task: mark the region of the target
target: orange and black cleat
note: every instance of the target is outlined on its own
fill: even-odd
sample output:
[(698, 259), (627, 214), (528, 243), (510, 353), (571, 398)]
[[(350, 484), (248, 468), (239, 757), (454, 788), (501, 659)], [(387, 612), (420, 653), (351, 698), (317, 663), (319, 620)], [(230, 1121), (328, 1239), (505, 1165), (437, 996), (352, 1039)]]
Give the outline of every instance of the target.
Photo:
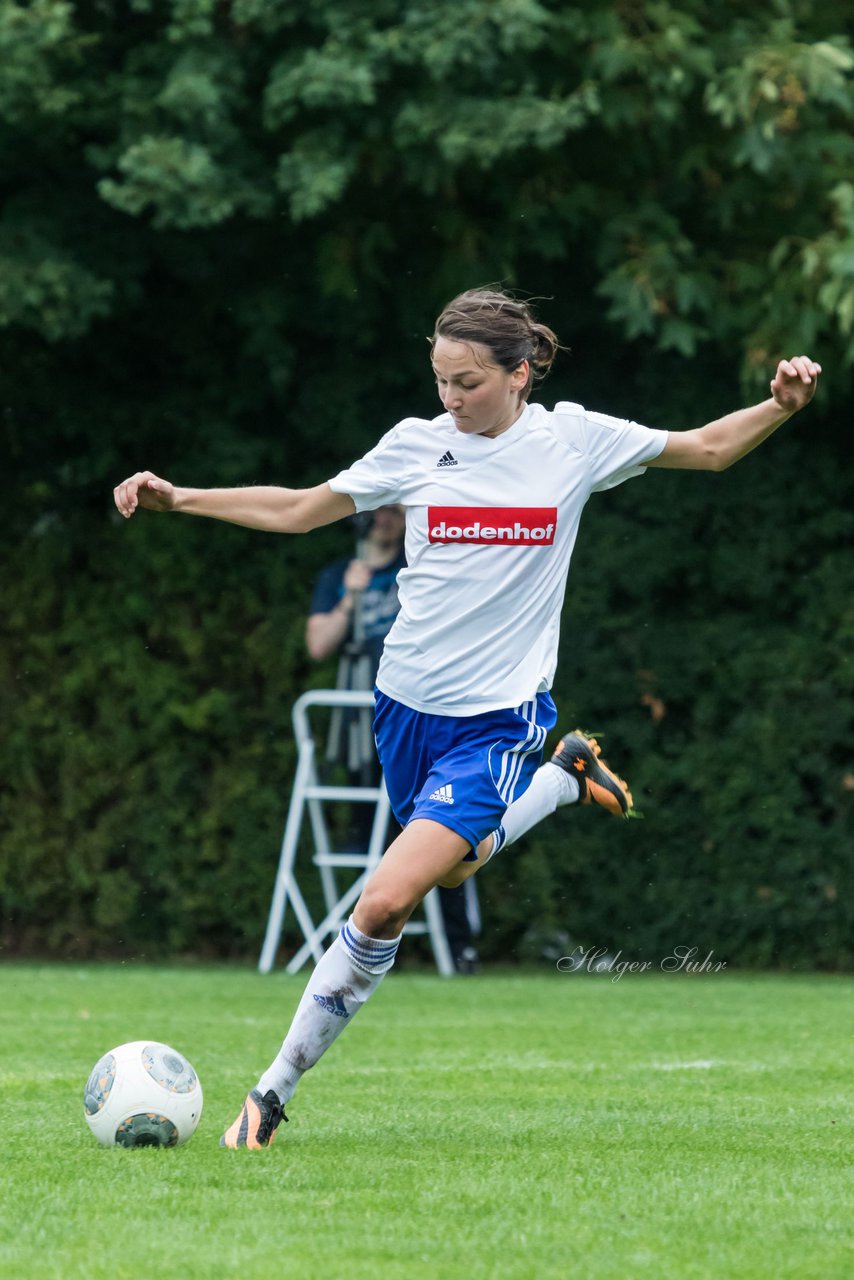
[(601, 758), (601, 749), (595, 738), (576, 730), (562, 738), (551, 758), (551, 763), (561, 768), (577, 780), (579, 787), (579, 803), (596, 803), (616, 816), (633, 817), (632, 797), (627, 784), (609, 769)]
[(244, 1101), (240, 1114), (232, 1125), (220, 1139), (220, 1146), (232, 1149), (242, 1148), (259, 1149), (269, 1146), (274, 1139), (280, 1121), (289, 1119), (284, 1114), (283, 1106), (274, 1090), (269, 1090), (263, 1097), (258, 1089), (253, 1089)]

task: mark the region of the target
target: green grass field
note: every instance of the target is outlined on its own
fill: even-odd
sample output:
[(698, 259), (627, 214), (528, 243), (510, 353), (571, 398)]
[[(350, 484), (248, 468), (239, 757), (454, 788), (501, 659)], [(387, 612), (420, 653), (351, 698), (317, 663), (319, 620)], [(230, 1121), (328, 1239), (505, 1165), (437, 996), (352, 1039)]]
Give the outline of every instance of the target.
[[(237, 969), (6, 965), (0, 971), (2, 1033), (2, 1220), (0, 1274), (10, 1280), (239, 1277), (243, 1280), (374, 1280), (379, 1277), (443, 1280), (690, 1280), (704, 1278), (823, 1280), (854, 1275), (851, 1152), (852, 980), (832, 977), (662, 976), (498, 972), (446, 982), (429, 974), (393, 974), (301, 1088), (279, 1140), (265, 1153), (224, 1152), (218, 1137), (278, 1045), (304, 982)], [(94, 1060), (117, 1043), (146, 1036), (173, 1044), (193, 1060), (205, 1088), (204, 1114), (193, 1141), (173, 1151), (101, 1149), (83, 1123), (82, 1090)]]

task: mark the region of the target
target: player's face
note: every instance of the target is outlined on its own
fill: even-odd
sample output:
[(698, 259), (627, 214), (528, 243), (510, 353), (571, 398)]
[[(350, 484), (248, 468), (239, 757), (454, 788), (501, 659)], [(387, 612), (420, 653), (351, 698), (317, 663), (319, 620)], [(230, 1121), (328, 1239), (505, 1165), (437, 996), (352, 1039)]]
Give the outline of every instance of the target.
[(494, 438), (510, 427), (519, 416), (524, 406), (518, 394), (526, 385), (529, 367), (525, 360), (515, 370), (509, 373), (494, 362), (489, 348), (484, 344), (459, 342), (439, 336), (433, 347), (432, 362), (440, 398), (444, 407), (452, 416), (457, 429), (466, 434), (476, 434)]

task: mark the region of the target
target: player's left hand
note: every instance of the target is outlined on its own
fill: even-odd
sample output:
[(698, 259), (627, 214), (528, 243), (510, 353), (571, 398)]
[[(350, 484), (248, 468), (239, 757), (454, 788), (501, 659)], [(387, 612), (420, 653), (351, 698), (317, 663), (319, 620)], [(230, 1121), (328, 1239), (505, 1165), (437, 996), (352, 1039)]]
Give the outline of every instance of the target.
[(806, 356), (798, 356), (788, 360), (781, 360), (778, 365), (774, 379), (770, 383), (771, 394), (778, 405), (788, 413), (793, 413), (804, 407), (814, 396), (822, 366)]

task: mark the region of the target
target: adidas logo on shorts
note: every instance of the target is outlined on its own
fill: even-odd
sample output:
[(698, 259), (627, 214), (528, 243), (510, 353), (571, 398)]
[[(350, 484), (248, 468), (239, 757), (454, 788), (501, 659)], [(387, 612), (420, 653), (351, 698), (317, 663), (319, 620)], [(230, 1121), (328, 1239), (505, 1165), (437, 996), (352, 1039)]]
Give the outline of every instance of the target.
[(458, 465), (458, 461), (454, 457), (450, 451), (447, 451), (436, 464), (437, 467), (445, 467)]
[(429, 797), (430, 800), (442, 802), (451, 805), (455, 804), (451, 784), (447, 784), (436, 789)]

